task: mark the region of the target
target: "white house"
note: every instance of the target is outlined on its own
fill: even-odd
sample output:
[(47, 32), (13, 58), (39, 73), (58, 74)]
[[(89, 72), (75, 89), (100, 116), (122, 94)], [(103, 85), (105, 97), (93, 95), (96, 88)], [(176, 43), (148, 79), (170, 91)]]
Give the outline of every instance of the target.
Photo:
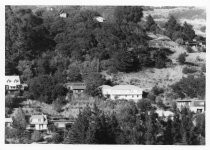
[(98, 16), (94, 18), (96, 21), (100, 22), (104, 22), (105, 20), (106, 19), (100, 16)]
[(46, 130), (48, 129), (47, 126), (48, 123), (47, 116), (42, 114), (43, 115), (32, 115), (29, 120), (29, 124), (26, 128), (26, 129), (37, 130)]
[(62, 8), (59, 12), (59, 16), (62, 18), (67, 18), (68, 16), (68, 15)]
[(174, 117), (174, 113), (170, 111), (167, 110), (167, 111), (160, 109), (159, 109), (155, 111), (158, 115), (159, 117), (163, 117), (165, 120), (166, 122), (168, 118), (171, 118), (173, 121)]
[(5, 118), (5, 127), (11, 127), (11, 126), (13, 122), (12, 118)]
[(67, 13), (61, 13), (60, 16), (62, 18), (67, 18)]
[(18, 76), (5, 76), (5, 89), (8, 90), (12, 90), (10, 91), (14, 90), (13, 91), (20, 89), (21, 85), (20, 81), (20, 77)]
[(205, 111), (205, 100), (196, 100), (193, 99), (189, 100), (177, 100), (176, 103), (177, 104), (177, 108), (181, 110), (181, 109), (185, 107), (190, 109), (192, 111), (196, 113), (199, 112), (201, 113)]
[(112, 87), (107, 85), (102, 85), (104, 86), (101, 86), (102, 93), (104, 97), (107, 97), (111, 99), (112, 100), (120, 99), (133, 100), (136, 102), (141, 99), (142, 99), (143, 90), (140, 88), (136, 86), (132, 85), (117, 85)]

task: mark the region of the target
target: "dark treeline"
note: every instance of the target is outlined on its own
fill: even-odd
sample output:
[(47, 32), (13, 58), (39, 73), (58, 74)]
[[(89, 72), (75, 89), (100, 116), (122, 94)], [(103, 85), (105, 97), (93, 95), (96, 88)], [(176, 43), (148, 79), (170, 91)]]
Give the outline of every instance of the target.
[(76, 121), (71, 130), (67, 131), (64, 138), (63, 143), (74, 144), (134, 144), (157, 145), (171, 145), (175, 144), (192, 145), (203, 144), (205, 135), (204, 119), (200, 121), (199, 126), (193, 125), (192, 118), (193, 114), (187, 109), (183, 109), (181, 112), (174, 108), (175, 117), (170, 119), (166, 120), (160, 117), (153, 111), (151, 106), (146, 109), (139, 109), (144, 107), (145, 103), (138, 103), (137, 106), (133, 103), (129, 103), (118, 112), (110, 115), (105, 114), (95, 106), (92, 110), (88, 107), (84, 109), (84, 111), (80, 113)]

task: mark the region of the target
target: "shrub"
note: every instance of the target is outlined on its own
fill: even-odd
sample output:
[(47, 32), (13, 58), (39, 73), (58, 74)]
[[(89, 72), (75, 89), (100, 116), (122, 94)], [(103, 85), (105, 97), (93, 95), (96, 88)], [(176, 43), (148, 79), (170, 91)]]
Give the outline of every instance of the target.
[(137, 107), (143, 112), (150, 110), (151, 110), (152, 106), (151, 105), (151, 101), (150, 100), (146, 98), (147, 99), (143, 99), (137, 102)]
[(184, 64), (186, 60), (186, 53), (183, 53), (178, 56), (178, 61), (180, 64)]
[(148, 99), (152, 101), (150, 102), (155, 102), (156, 97), (153, 93), (149, 93), (147, 96)]
[(187, 97), (194, 98), (198, 97), (199, 98), (204, 98), (205, 96), (205, 92), (206, 80), (204, 75), (202, 75), (199, 77), (195, 77), (191, 75), (190, 74), (187, 78), (183, 78), (178, 82), (172, 85), (171, 87), (175, 93), (176, 93), (182, 98)]
[(188, 53), (193, 53), (194, 52), (192, 48), (189, 46), (188, 45), (186, 49)]
[(206, 65), (204, 63), (201, 68), (202, 73), (203, 72), (206, 72)]
[(158, 95), (164, 92), (164, 89), (157, 86), (154, 86), (152, 89), (152, 91), (154, 95)]
[(86, 87), (85, 92), (90, 95), (92, 96), (96, 96), (100, 94), (100, 89), (99, 91), (98, 87), (104, 84), (105, 80), (101, 74), (95, 72), (91, 72), (93, 73), (88, 74), (87, 78), (85, 79)]
[(40, 132), (38, 131), (34, 131), (32, 134), (32, 135), (31, 139), (35, 142), (39, 142), (43, 140), (43, 139)]
[(57, 133), (53, 134), (52, 138), (52, 142), (56, 144), (61, 143), (63, 141), (63, 137), (61, 135)]
[(189, 74), (197, 72), (197, 69), (193, 67), (184, 67), (182, 71), (182, 73), (187, 74)]

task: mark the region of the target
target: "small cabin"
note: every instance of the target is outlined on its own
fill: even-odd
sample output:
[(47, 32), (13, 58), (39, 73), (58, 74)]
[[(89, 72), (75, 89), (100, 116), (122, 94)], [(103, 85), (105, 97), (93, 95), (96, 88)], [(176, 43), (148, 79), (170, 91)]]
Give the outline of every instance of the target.
[(64, 10), (60, 10), (59, 12), (59, 16), (62, 18), (67, 18), (68, 16), (68, 12), (67, 14)]
[(67, 89), (73, 92), (73, 94), (79, 94), (83, 93), (86, 88), (86, 87), (85, 83), (81, 82), (77, 82), (75, 83), (69, 82), (71, 83), (66, 83), (65, 86)]
[(205, 100), (195, 100), (191, 99), (193, 100), (177, 100), (176, 103), (177, 104), (177, 108), (181, 110), (181, 109), (185, 107), (190, 109), (192, 111), (196, 113), (203, 113), (205, 110)]
[(98, 22), (102, 22), (101, 23), (105, 21), (105, 18), (101, 17), (102, 16), (98, 16), (93, 18)]
[(5, 90), (8, 91), (15, 91), (20, 89), (21, 88), (20, 77), (18, 76), (5, 76)]
[(11, 126), (13, 122), (12, 118), (5, 118), (5, 127), (11, 127)]

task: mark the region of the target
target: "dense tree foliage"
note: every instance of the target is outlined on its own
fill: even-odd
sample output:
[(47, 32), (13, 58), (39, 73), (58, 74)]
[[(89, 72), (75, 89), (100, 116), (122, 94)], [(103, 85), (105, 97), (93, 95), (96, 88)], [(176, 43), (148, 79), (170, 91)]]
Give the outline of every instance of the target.
[(178, 82), (172, 85), (172, 89), (182, 98), (187, 97), (194, 98), (196, 97), (205, 98), (205, 93), (206, 87), (205, 89), (206, 83), (205, 77), (206, 76), (202, 75), (198, 77), (195, 77), (192, 75), (187, 76), (189, 77), (183, 78)]
[(86, 91), (85, 89), (86, 93), (87, 93), (92, 96), (96, 96), (100, 94), (99, 91), (98, 87), (104, 84), (105, 82), (105, 80), (101, 74), (93, 72), (94, 73), (90, 73), (85, 80), (86, 86)]
[(53, 77), (46, 75), (41, 75), (39, 76), (34, 78), (30, 81), (29, 86), (29, 91), (34, 99), (37, 99), (44, 102), (50, 103), (54, 100), (59, 96), (62, 96), (66, 95), (67, 91), (63, 86), (64, 85), (59, 85), (58, 83), (54, 82)]
[(182, 25), (178, 22), (174, 16), (170, 16), (169, 20), (165, 23), (165, 30), (166, 28), (165, 34), (168, 36), (173, 40), (182, 39), (185, 41), (192, 41), (195, 36), (195, 32), (192, 26), (193, 25), (191, 25), (187, 23), (185, 21), (183, 25)]
[(156, 23), (151, 15), (149, 15), (148, 17), (147, 15), (146, 22), (146, 26), (145, 24), (146, 30), (147, 31), (151, 32), (155, 34), (162, 32), (161, 31), (161, 30)]
[(18, 129), (20, 130), (24, 130), (26, 127), (26, 122), (25, 115), (22, 109), (20, 108), (18, 108), (15, 113), (13, 120), (13, 126)]

